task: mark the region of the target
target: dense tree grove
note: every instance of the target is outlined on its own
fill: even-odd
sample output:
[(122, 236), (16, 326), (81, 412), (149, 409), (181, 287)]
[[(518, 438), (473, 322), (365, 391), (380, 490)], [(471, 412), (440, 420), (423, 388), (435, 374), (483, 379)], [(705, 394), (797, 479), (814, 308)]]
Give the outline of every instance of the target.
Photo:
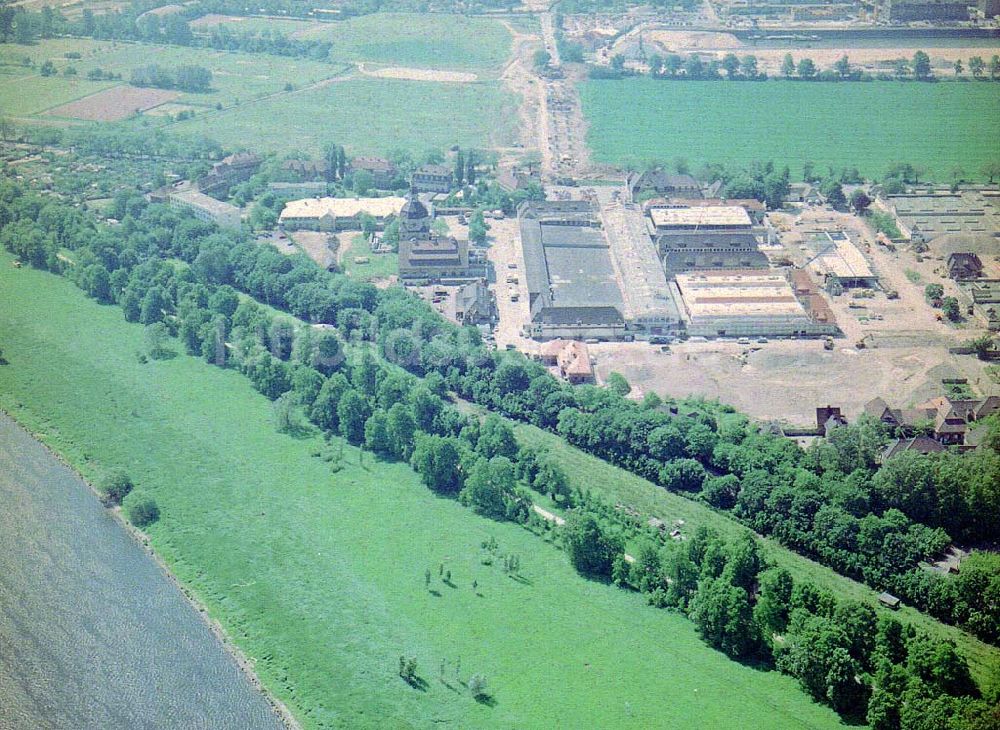
[[(643, 590), (653, 604), (687, 612), (706, 641), (740, 660), (764, 660), (797, 677), (809, 693), (847, 716), (864, 717), (879, 727), (918, 727), (927, 713), (944, 714), (957, 727), (971, 727), (987, 716), (954, 649), (911, 631), (883, 627), (864, 606), (843, 603), (766, 565), (750, 535), (728, 546), (704, 529), (685, 542), (666, 545), (659, 532), (631, 563), (624, 559), (622, 516), (588, 494), (569, 489), (566, 475), (542, 453), (519, 447), (507, 422), (494, 415), (479, 420), (448, 404), (449, 393), (558, 434), (583, 450), (669, 488), (703, 499), (757, 531), (879, 590), (890, 590), (930, 613), (997, 643), (1000, 600), (1000, 565), (993, 554), (974, 554), (955, 578), (919, 567), (956, 538), (972, 542), (996, 539), (1000, 515), (1000, 454), (993, 451), (901, 456), (880, 467), (877, 459), (890, 434), (884, 424), (868, 421), (839, 428), (804, 452), (788, 440), (764, 434), (745, 417), (722, 405), (700, 401), (634, 403), (613, 389), (567, 385), (517, 354), (485, 349), (475, 329), (452, 326), (402, 288), (382, 290), (321, 269), (305, 256), (280, 253), (136, 196), (122, 196), (120, 226), (102, 227), (76, 207), (4, 180), (0, 185), (0, 244), (31, 265), (64, 274), (101, 303), (117, 303), (128, 320), (168, 327), (190, 354), (242, 372), (265, 397), (295, 405), (318, 427), (387, 458), (408, 461), (428, 487), (494, 519), (539, 523), (526, 487), (533, 487), (573, 510), (563, 533), (568, 556), (581, 573)], [(877, 623), (880, 636), (901, 635), (883, 649), (865, 642)], [(315, 326), (303, 326), (261, 307), (259, 301)]]

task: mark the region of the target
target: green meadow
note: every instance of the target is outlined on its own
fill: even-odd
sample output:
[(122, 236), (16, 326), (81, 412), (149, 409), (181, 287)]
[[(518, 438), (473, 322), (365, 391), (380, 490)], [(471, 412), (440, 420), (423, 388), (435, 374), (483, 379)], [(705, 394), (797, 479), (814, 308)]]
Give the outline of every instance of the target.
[(379, 13), (360, 16), (339, 22), (318, 24), (295, 35), (300, 39), (329, 40), (333, 45), (329, 56), (332, 60), (467, 71), (498, 71), (509, 56), (512, 36), (498, 20), (452, 14)]
[(246, 32), (279, 32), (294, 40), (321, 40), (332, 42), (330, 59), (340, 62), (359, 62), (427, 68), (473, 71), (496, 71), (508, 58), (512, 39), (508, 30), (497, 20), (451, 14), (400, 13), (373, 13), (336, 21), (324, 22), (306, 20), (265, 18), (258, 16), (210, 16), (191, 22), (192, 29), (197, 33), (207, 33), (210, 28), (224, 26), (235, 34)]
[(383, 153), (393, 149), (406, 149), (417, 155), (428, 150), (442, 150), (456, 144), (465, 147), (484, 147), (503, 140), (512, 131), (495, 120), (517, 118), (513, 112), (505, 113), (515, 102), (493, 85), (480, 83), (464, 84), (401, 80), (353, 76), (223, 110), (196, 115), (193, 119), (171, 125), (169, 129), (183, 134), (202, 133), (230, 147), (251, 145), (258, 151), (286, 152), (300, 150), (318, 153), (326, 142), (335, 141), (345, 146), (350, 154)]
[[(127, 83), (133, 69), (152, 63), (169, 68), (185, 65), (201, 65), (213, 73), (212, 90), (207, 93), (180, 93), (177, 103), (210, 108), (220, 104), (227, 107), (284, 92), (287, 83), (299, 87), (317, 83), (343, 72), (345, 66), (302, 59), (282, 59), (279, 64), (270, 56), (203, 49), (116, 42), (69, 41), (59, 39), (42, 41), (32, 47), (0, 43), (0, 108), (6, 114), (17, 116), (38, 115), (52, 108), (111, 87)], [(99, 69), (121, 75), (122, 81), (92, 81), (86, 78), (88, 71)], [(57, 75), (42, 78), (37, 67), (47, 60), (53, 61)], [(36, 63), (36, 68), (24, 67), (20, 59), (26, 54)], [(70, 65), (78, 71), (76, 76), (64, 76), (63, 71)], [(81, 59), (66, 58), (65, 52), (80, 52)], [(31, 94), (23, 93), (29, 87)]]
[(638, 78), (623, 80), (592, 80), (580, 85), (584, 113), (589, 123), (588, 143), (597, 162), (640, 164), (683, 156), (695, 167), (705, 163), (745, 164), (755, 160), (773, 160), (778, 166), (787, 165), (798, 176), (806, 159), (816, 163), (818, 172), (825, 173), (828, 167), (857, 166), (863, 175), (878, 176), (893, 162), (906, 162), (924, 167), (930, 175), (947, 182), (956, 166), (977, 180), (982, 162), (1000, 157), (995, 124), (1000, 115), (1000, 85), (993, 83), (916, 83), (894, 82), (842, 83), (666, 81)]
[[(831, 709), (812, 703), (791, 678), (739, 665), (701, 643), (687, 618), (646, 606), (643, 597), (578, 577), (558, 547), (517, 526), (484, 520), (453, 501), (434, 496), (406, 465), (380, 463), (346, 446), (340, 472), (312, 455), (322, 444), (318, 437), (278, 435), (271, 424), (271, 405), (241, 376), (186, 356), (140, 364), (135, 354), (143, 349), (143, 327), (126, 323), (117, 308), (97, 306), (63, 278), (12, 266), (10, 255), (0, 255), (0, 287), (5, 303), (0, 320), (5, 365), (0, 367), (0, 405), (92, 480), (114, 466), (125, 467), (143, 492), (156, 498), (163, 517), (148, 529), (151, 545), (253, 662), (266, 688), (289, 706), (305, 727), (725, 727), (817, 728), (839, 725)], [(483, 563), (482, 543), (493, 536), (501, 552), (521, 555), (523, 581)], [(494, 700), (477, 704), (461, 684), (474, 673), (486, 675)], [(399, 655), (416, 656), (423, 688), (412, 688), (397, 677)], [(451, 572), (450, 585), (438, 578), (438, 565)], [(433, 573), (429, 590), (424, 583), (426, 569)]]

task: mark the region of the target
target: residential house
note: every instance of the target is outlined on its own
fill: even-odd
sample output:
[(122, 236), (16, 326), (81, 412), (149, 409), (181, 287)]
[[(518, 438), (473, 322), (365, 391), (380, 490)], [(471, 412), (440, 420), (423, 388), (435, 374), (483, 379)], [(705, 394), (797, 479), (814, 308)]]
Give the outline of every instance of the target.
[(573, 384), (590, 383), (595, 379), (588, 349), (585, 343), (577, 340), (571, 340), (555, 339), (543, 344), (539, 354), (539, 358), (543, 364), (554, 367), (559, 376)]
[(941, 442), (926, 436), (915, 436), (913, 437), (896, 439), (890, 442), (883, 451), (881, 457), (881, 462), (884, 463), (890, 459), (904, 452), (914, 452), (922, 454), (935, 453), (944, 451), (945, 447)]
[(843, 415), (840, 407), (835, 407), (829, 405), (816, 408), (816, 417), (817, 429), (825, 436), (829, 436), (831, 431), (837, 427), (847, 425), (847, 419)]
[(953, 399), (942, 396), (910, 409), (891, 409), (882, 398), (874, 399), (865, 405), (865, 412), (872, 417), (895, 427), (905, 434), (916, 435), (918, 431), (926, 429), (931, 437), (945, 445), (963, 445), (971, 423), (978, 421), (1000, 411), (1000, 396), (993, 395), (982, 399)]
[(419, 192), (446, 193), (450, 192), (453, 186), (453, 176), (451, 168), (444, 165), (429, 164), (421, 167), (414, 172), (411, 179), (411, 184), (414, 189)]
[(372, 176), (373, 186), (377, 189), (389, 189), (398, 173), (397, 169), (393, 163), (383, 158), (362, 156), (354, 158), (349, 165), (352, 172), (366, 172)]
[(250, 179), (258, 170), (262, 161), (259, 156), (251, 152), (240, 152), (228, 156), (213, 165), (211, 171), (197, 181), (198, 191), (210, 195), (225, 195), (232, 186)]

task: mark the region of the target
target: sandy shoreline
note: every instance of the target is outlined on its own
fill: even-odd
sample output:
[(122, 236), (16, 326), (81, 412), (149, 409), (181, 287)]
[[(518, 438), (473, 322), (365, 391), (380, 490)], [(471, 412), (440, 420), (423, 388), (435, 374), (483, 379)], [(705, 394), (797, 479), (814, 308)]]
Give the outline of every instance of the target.
[[(286, 705), (269, 691), (256, 674), (253, 663), (232, 640), (219, 623), (209, 615), (207, 608), (193, 592), (176, 578), (167, 565), (151, 546), (146, 534), (128, 522), (122, 514), (120, 506), (108, 510), (126, 532), (152, 559), (170, 583), (174, 585), (216, 637), (241, 670), (247, 677), (252, 685), (266, 700), (287, 730), (302, 730), (300, 725)], [(67, 468), (88, 487), (95, 497), (100, 501), (102, 496), (99, 490), (87, 479), (82, 475), (76, 467), (44, 440), (43, 435), (33, 430), (9, 411), (0, 407), (0, 413), (8, 418), (27, 433), (57, 460)]]

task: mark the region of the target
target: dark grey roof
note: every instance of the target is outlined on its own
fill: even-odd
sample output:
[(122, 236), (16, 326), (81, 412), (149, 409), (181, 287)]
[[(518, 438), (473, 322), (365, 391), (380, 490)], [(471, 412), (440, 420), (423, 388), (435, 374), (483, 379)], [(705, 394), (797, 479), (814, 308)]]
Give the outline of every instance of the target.
[(769, 267), (768, 259), (762, 252), (754, 250), (721, 251), (695, 251), (682, 249), (669, 251), (664, 259), (664, 265), (668, 275), (694, 270), (719, 269), (738, 269), (755, 268), (765, 269)]
[(700, 190), (700, 185), (696, 179), (689, 175), (672, 174), (662, 170), (653, 170), (633, 175), (628, 182), (633, 190), (639, 187), (644, 188), (652, 188), (662, 192), (666, 192), (678, 190)]
[(709, 231), (678, 230), (660, 233), (656, 237), (656, 243), (658, 251), (665, 252), (669, 249), (703, 249), (707, 250), (722, 249), (756, 249), (758, 244), (754, 235), (747, 231), (729, 231), (725, 230)]
[(521, 239), (525, 265), (525, 279), (528, 290), (529, 296), (547, 293), (548, 289), (548, 276), (542, 240), (541, 227), (536, 220), (522, 219), (520, 225)]
[(523, 204), (519, 209), (520, 228), (525, 265), (525, 278), (530, 297), (533, 320), (551, 323), (621, 323), (624, 305), (611, 260), (608, 244), (599, 228), (594, 207), (585, 201), (533, 202)]

